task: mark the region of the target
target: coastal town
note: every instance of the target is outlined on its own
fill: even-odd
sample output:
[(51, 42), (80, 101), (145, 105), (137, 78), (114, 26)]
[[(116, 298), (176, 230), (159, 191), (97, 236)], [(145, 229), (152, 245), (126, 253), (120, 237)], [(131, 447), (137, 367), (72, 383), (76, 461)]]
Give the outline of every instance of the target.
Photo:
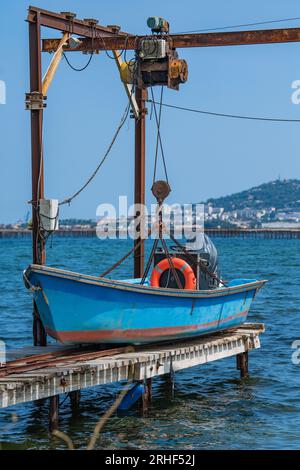
[[(206, 228), (213, 229), (300, 229), (300, 180), (279, 179), (242, 192), (216, 199), (210, 199), (201, 204), (204, 212), (204, 224)], [(133, 222), (133, 216), (124, 217), (110, 217), (106, 216), (93, 219), (60, 219), (59, 224), (60, 231), (84, 231), (97, 229), (109, 232), (115, 230), (119, 233), (127, 232), (128, 228)], [(197, 215), (195, 209), (198, 204), (172, 205), (173, 221), (178, 221), (181, 215), (184, 214), (184, 225), (203, 224), (203, 214)], [(0, 231), (10, 230), (30, 230), (30, 215), (29, 210), (24, 218), (10, 224), (0, 224)], [(150, 214), (148, 220), (148, 225), (152, 224)], [(275, 193), (280, 195), (278, 199), (273, 198)], [(176, 226), (176, 222), (170, 225)]]

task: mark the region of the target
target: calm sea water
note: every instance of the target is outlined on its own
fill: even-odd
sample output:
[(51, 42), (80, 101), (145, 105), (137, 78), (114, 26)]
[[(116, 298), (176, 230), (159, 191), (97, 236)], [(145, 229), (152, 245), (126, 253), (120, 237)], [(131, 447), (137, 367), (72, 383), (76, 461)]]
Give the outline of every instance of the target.
[[(142, 417), (136, 408), (123, 417), (113, 416), (103, 431), (98, 442), (98, 448), (129, 449), (138, 448), (179, 449), (297, 449), (300, 445), (300, 366), (292, 362), (292, 342), (300, 338), (300, 242), (296, 240), (273, 240), (235, 239), (215, 239), (219, 254), (223, 278), (243, 277), (268, 279), (269, 283), (260, 291), (249, 316), (249, 321), (265, 323), (266, 331), (261, 337), (262, 349), (251, 352), (249, 358), (250, 378), (240, 380), (234, 357), (176, 373), (175, 397), (170, 396), (164, 378), (153, 380), (153, 403), (148, 417)], [(31, 344), (31, 298), (23, 286), (21, 272), (30, 262), (31, 253), (30, 238), (0, 240), (0, 339), (5, 340), (9, 348)], [(2, 448), (17, 449), (37, 449), (64, 448), (64, 443), (50, 437), (47, 430), (48, 420), (48, 401), (11, 407), (0, 411), (0, 440)], [(49, 265), (92, 274), (100, 273), (123, 253), (127, 251), (130, 243), (123, 241), (102, 242), (96, 239), (82, 238), (63, 238), (53, 240), (53, 246), (48, 248), (47, 261)], [(119, 392), (119, 385), (100, 387), (83, 392), (80, 408), (76, 416), (72, 416), (68, 400), (61, 404), (61, 429), (71, 437), (78, 448), (84, 448), (98, 418), (107, 408)], [(132, 262), (128, 262), (116, 271), (116, 276), (130, 276)]]

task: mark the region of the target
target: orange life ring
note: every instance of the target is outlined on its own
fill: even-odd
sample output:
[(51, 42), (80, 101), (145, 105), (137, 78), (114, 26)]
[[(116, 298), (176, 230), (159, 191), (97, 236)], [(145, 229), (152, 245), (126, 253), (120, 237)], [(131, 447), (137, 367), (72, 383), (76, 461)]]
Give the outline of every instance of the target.
[[(193, 270), (189, 264), (185, 261), (183, 259), (175, 257), (171, 259), (175, 269), (181, 271), (184, 276), (185, 284), (184, 289), (189, 290), (195, 290), (196, 286), (196, 279)], [(154, 287), (160, 287), (160, 278), (164, 271), (170, 269), (169, 261), (165, 258), (158, 263), (153, 269), (150, 281), (150, 285)]]

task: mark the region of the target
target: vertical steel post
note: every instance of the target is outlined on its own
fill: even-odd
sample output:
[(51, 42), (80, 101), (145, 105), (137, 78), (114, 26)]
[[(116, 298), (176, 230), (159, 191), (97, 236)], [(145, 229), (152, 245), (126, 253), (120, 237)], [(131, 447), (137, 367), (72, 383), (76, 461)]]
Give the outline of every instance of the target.
[[(135, 168), (134, 201), (135, 204), (145, 204), (145, 137), (146, 139), (145, 130), (145, 114), (146, 116), (145, 101), (147, 98), (147, 89), (137, 88), (135, 93), (137, 102), (139, 109), (139, 119), (135, 119)], [(144, 270), (144, 240), (136, 250), (134, 254), (134, 277), (138, 278), (142, 277)], [(140, 238), (137, 238), (134, 242), (135, 247), (139, 242)]]
[[(31, 110), (31, 151), (32, 173), (32, 243), (33, 263), (38, 264), (44, 264), (45, 260), (45, 249), (44, 242), (41, 238), (38, 228), (38, 201), (44, 197), (44, 178), (42, 138), (43, 109)], [(42, 77), (41, 54), (41, 31), (39, 14), (37, 11), (36, 18), (36, 22), (29, 22), (29, 45), (30, 67), (30, 91), (42, 93)], [(34, 345), (45, 346), (47, 342), (46, 335), (43, 325), (39, 317), (35, 302), (33, 308), (33, 329)]]

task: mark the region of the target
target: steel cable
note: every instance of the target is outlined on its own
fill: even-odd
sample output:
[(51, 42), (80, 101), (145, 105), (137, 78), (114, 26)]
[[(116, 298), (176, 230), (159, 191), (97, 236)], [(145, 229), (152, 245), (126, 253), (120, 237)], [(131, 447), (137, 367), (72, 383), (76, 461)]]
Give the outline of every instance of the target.
[(300, 20), (300, 17), (293, 17), (291, 18), (281, 19), (275, 20), (271, 20), (258, 22), (242, 24), (233, 25), (221, 27), (211, 28), (202, 29), (185, 31), (177, 32), (171, 34), (184, 34), (202, 32), (206, 32), (222, 30), (233, 28), (245, 27), (252, 26), (269, 24), (282, 22)]
[(64, 52), (63, 53), (63, 57), (64, 57), (66, 61), (69, 66), (73, 71), (80, 72), (86, 69), (89, 65), (91, 61), (94, 54), (92, 53), (91, 53), (87, 63), (81, 68), (77, 68), (72, 65)]
[[(162, 103), (162, 106), (179, 110), (197, 113), (205, 115), (208, 115), (222, 117), (239, 119), (250, 120), (264, 121), (277, 122), (300, 122), (300, 119), (275, 118), (262, 117), (256, 116), (238, 115), (230, 114), (205, 111), (204, 110), (191, 108), (178, 106), (165, 103)], [(159, 102), (152, 100), (147, 99), (147, 102), (157, 104), (159, 104)]]
[[(155, 162), (154, 164), (153, 183), (155, 182), (158, 156), (158, 144), (160, 144), (160, 146), (162, 158), (164, 169), (166, 180), (168, 183), (168, 178), (165, 158), (160, 131), (161, 119), (163, 92), (163, 86), (161, 87), (161, 91), (160, 102), (156, 102), (154, 99), (154, 95), (152, 86), (151, 85), (151, 90), (152, 100), (147, 100), (148, 102), (152, 102), (154, 106), (154, 111), (155, 119), (157, 127), (157, 138), (156, 143)], [(159, 109), (159, 115), (157, 115), (156, 104), (159, 104), (160, 108)]]
[(71, 196), (67, 198), (66, 197), (63, 201), (59, 202), (59, 205), (70, 204), (74, 198), (75, 198), (86, 188), (96, 175), (108, 156), (113, 146), (120, 131), (125, 123), (129, 113), (130, 107), (130, 103), (128, 103), (126, 107), (120, 122), (114, 135), (102, 159), (92, 174), (81, 188), (77, 191)]

